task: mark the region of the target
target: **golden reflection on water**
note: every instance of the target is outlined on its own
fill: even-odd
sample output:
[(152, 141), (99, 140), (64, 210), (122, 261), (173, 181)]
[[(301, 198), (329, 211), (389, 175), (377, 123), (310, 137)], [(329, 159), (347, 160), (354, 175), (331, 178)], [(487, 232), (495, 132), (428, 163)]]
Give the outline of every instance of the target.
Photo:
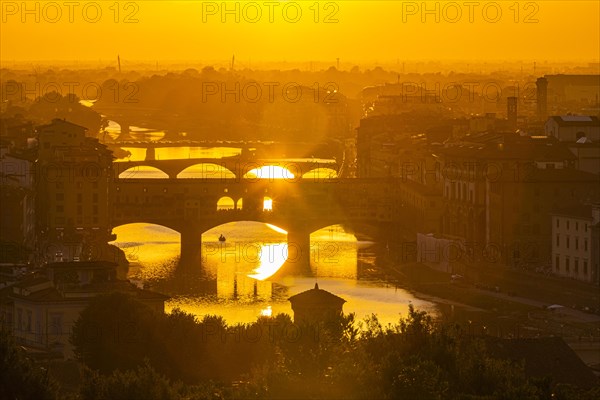
[[(179, 254), (179, 234), (167, 228), (145, 224), (132, 224), (119, 227), (114, 230), (119, 237), (115, 243), (125, 251), (127, 257), (132, 263), (128, 277), (135, 281), (150, 282), (153, 288), (171, 296), (165, 307), (166, 312), (179, 308), (200, 318), (212, 314), (222, 315), (230, 323), (255, 321), (261, 315), (284, 313), (293, 314), (287, 297), (312, 288), (317, 280), (321, 289), (327, 290), (347, 300), (344, 306), (344, 312), (355, 312), (359, 318), (377, 313), (383, 323), (396, 322), (400, 313), (406, 315), (410, 301), (419, 308), (435, 312), (434, 305), (417, 299), (408, 291), (388, 285), (384, 282), (372, 281), (361, 275), (364, 267), (369, 267), (375, 256), (368, 249), (371, 243), (357, 242), (354, 236), (345, 232), (341, 226), (331, 226), (311, 234), (311, 265), (312, 277), (286, 276), (284, 271), (287, 251), (286, 232), (280, 228), (256, 222), (236, 222), (223, 225), (208, 231), (203, 235), (203, 264), (182, 271), (176, 267), (176, 260)], [(227, 238), (227, 243), (219, 243), (218, 238), (221, 233)], [(275, 280), (273, 276), (276, 272), (280, 272)]]

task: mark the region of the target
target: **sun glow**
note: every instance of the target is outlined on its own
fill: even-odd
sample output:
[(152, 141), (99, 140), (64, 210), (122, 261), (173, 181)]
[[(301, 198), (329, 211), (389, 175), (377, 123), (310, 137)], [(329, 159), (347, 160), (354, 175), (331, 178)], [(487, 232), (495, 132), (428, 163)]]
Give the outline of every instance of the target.
[(273, 209), (273, 200), (269, 197), (265, 197), (263, 203), (263, 211), (272, 211)]
[(253, 271), (254, 273), (248, 276), (251, 278), (259, 280), (266, 280), (272, 276), (280, 269), (287, 259), (287, 243), (280, 243), (276, 244), (268, 244), (261, 246), (259, 257), (260, 263), (258, 267)]
[(265, 166), (258, 168), (254, 169), (245, 174), (244, 177), (248, 179), (294, 179), (294, 174), (288, 170), (282, 167), (276, 166)]
[(286, 236), (288, 232), (285, 230), (278, 227), (274, 225), (268, 224), (266, 224), (269, 228), (279, 233), (286, 234)]

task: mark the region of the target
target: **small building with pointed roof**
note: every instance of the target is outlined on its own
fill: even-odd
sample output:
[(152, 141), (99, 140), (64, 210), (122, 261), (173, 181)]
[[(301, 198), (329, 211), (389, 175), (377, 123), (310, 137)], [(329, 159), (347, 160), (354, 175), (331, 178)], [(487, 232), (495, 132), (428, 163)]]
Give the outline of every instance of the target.
[(316, 283), (314, 288), (297, 294), (289, 298), (294, 315), (294, 322), (318, 322), (325, 321), (332, 317), (343, 313), (343, 305), (346, 300), (327, 291), (319, 288), (318, 283)]

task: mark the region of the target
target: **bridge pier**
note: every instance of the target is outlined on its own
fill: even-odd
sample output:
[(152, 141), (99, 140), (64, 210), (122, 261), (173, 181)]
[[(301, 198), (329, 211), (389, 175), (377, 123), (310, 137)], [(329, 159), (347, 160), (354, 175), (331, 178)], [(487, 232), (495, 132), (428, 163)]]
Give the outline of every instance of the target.
[(120, 126), (120, 132), (117, 141), (125, 141), (132, 140), (132, 138), (130, 134), (130, 124), (127, 122), (122, 121), (118, 121), (118, 122)]
[(145, 161), (151, 161), (156, 160), (156, 151), (155, 147), (147, 147), (146, 150)]
[(192, 227), (181, 231), (180, 234), (181, 243), (180, 256), (180, 265), (187, 266), (201, 266), (202, 231), (199, 229), (195, 229)]
[(311, 250), (310, 245), (310, 231), (304, 227), (294, 227), (288, 231), (287, 239), (288, 245), (288, 258), (286, 262), (288, 268), (286, 268), (286, 274), (304, 276), (311, 276), (312, 274), (310, 266)]

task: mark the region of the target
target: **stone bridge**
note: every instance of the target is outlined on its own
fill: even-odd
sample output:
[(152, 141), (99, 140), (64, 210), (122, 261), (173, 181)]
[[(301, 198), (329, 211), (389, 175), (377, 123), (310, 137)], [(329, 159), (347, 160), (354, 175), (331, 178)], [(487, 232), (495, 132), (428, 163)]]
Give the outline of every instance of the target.
[[(225, 179), (233, 177), (241, 180), (249, 171), (266, 166), (273, 166), (280, 167), (290, 172), (284, 179), (289, 180), (296, 180), (306, 173), (323, 168), (331, 169), (337, 173), (339, 166), (336, 160), (284, 159), (261, 159), (235, 156), (221, 158), (198, 158), (163, 160), (148, 159), (141, 161), (131, 161), (113, 162), (114, 175), (118, 177), (124, 172), (130, 171), (128, 178), (135, 178), (136, 171), (141, 167), (151, 167), (163, 172), (171, 179), (177, 179), (180, 173), (190, 167), (197, 166), (201, 167), (200, 172), (207, 178)], [(274, 178), (270, 176), (258, 176), (258, 178)], [(216, 168), (215, 165), (225, 169)], [(231, 175), (226, 172), (231, 171)]]
[[(304, 272), (309, 266), (310, 234), (318, 229), (335, 224), (341, 224), (357, 230), (366, 225), (374, 226), (393, 223), (399, 219), (399, 204), (395, 204), (393, 193), (398, 184), (395, 180), (332, 179), (321, 182), (310, 180), (287, 181), (282, 179), (274, 180), (218, 179), (115, 179), (111, 193), (112, 227), (133, 223), (147, 223), (161, 225), (179, 232), (181, 236), (181, 263), (201, 263), (202, 233), (222, 224), (239, 221), (252, 221), (268, 223), (288, 231), (288, 243), (298, 249), (295, 266)], [(227, 198), (228, 209), (219, 209), (218, 203), (223, 204), (223, 198)]]

